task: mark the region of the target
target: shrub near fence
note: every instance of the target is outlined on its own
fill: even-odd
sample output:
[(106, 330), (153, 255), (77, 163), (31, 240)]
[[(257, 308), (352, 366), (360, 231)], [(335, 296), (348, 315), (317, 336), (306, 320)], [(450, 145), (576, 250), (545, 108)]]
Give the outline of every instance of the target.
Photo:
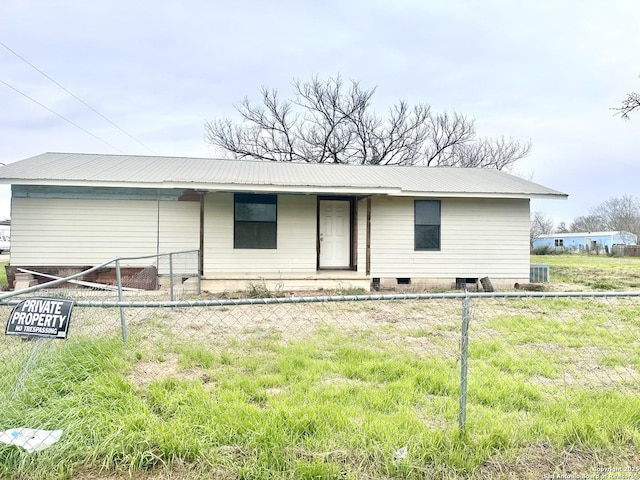
[[(121, 300), (65, 290), (55, 294), (76, 299), (68, 340), (31, 339), (6, 336), (0, 341), (0, 399), (3, 411), (0, 430), (22, 427), (64, 431), (59, 441), (36, 455), (0, 443), (0, 477), (29, 473), (31, 478), (71, 478), (79, 469), (132, 472), (179, 465), (202, 474), (252, 478), (295, 477), (335, 478), (364, 476), (373, 478), (493, 475), (485, 470), (534, 446), (615, 450), (640, 446), (640, 301), (637, 294), (447, 294), (384, 296), (351, 296), (189, 301), (149, 301), (124, 292)], [(4, 303), (0, 313), (7, 319), (12, 305)], [(536, 475), (558, 472), (547, 463), (548, 472), (536, 470)]]

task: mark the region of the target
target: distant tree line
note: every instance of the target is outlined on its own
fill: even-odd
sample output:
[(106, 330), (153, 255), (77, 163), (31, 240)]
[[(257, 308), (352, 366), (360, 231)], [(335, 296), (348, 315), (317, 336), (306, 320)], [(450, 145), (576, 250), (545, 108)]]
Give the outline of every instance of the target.
[(530, 236), (531, 241), (541, 235), (560, 233), (571, 233), (605, 231), (623, 231), (635, 234), (640, 238), (640, 199), (631, 195), (624, 195), (620, 197), (613, 197), (593, 208), (586, 215), (577, 217), (567, 226), (565, 222), (556, 225), (548, 214), (537, 211), (532, 213)]

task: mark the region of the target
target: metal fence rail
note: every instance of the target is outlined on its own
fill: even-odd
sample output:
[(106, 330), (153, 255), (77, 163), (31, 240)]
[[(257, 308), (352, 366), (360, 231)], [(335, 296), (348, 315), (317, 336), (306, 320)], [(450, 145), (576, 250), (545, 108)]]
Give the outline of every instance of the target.
[[(17, 274), (27, 275), (30, 282), (37, 283), (31, 286), (14, 290), (0, 295), (0, 301), (26, 296), (44, 290), (49, 290), (55, 287), (57, 295), (76, 298), (117, 299), (122, 301), (126, 298), (139, 296), (150, 298), (174, 300), (201, 294), (200, 250), (188, 250), (175, 252), (133, 257), (119, 257), (63, 278), (52, 275), (44, 271), (30, 270), (17, 267), (11, 269)], [(96, 276), (99, 280), (90, 280)], [(39, 270), (48, 270), (44, 267)]]
[[(620, 399), (631, 407), (640, 403), (640, 292), (612, 293), (542, 293), (534, 292), (383, 295), (182, 300), (176, 301), (132, 297), (129, 293), (117, 295), (77, 290), (53, 290), (39, 293), (73, 298), (75, 303), (68, 340), (53, 340), (5, 336), (0, 339), (0, 400), (4, 414), (0, 421), (0, 431), (19, 426), (22, 413), (78, 387), (64, 382), (55, 372), (55, 368), (77, 369), (74, 383), (100, 374), (102, 365), (115, 359), (101, 356), (105, 342), (122, 344), (121, 360), (125, 381), (142, 394), (154, 383), (171, 377), (186, 378), (207, 384), (227, 369), (245, 368), (250, 376), (252, 367), (242, 364), (241, 358), (274, 358), (283, 346), (300, 345), (319, 349), (328, 358), (358, 351), (375, 360), (372, 364), (381, 386), (404, 373), (391, 365), (398, 357), (422, 366), (415, 384), (425, 396), (414, 409), (430, 429), (471, 430), (499, 404), (502, 414), (514, 416), (514, 428), (545, 428), (529, 421), (529, 411), (544, 402), (552, 415), (581, 415), (573, 407), (586, 395), (605, 406), (611, 398)], [(592, 421), (600, 426), (604, 421), (623, 430), (631, 420), (616, 410), (602, 409)], [(51, 428), (65, 423), (64, 401), (60, 403), (59, 418), (45, 418), (31, 428)], [(20, 298), (4, 298), (0, 307), (0, 316), (6, 319)], [(359, 374), (356, 370), (346, 379), (328, 372), (325, 382), (356, 382)]]

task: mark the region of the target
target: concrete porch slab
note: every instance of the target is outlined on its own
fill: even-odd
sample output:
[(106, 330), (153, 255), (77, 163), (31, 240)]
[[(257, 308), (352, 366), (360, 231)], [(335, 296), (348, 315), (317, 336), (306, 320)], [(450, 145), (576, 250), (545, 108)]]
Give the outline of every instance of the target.
[(313, 273), (288, 273), (272, 272), (250, 273), (225, 272), (205, 273), (202, 278), (202, 290), (214, 293), (219, 293), (246, 290), (256, 286), (264, 287), (272, 291), (299, 291), (334, 290), (363, 289), (368, 292), (371, 286), (371, 280), (369, 276), (357, 272), (342, 270), (321, 270)]

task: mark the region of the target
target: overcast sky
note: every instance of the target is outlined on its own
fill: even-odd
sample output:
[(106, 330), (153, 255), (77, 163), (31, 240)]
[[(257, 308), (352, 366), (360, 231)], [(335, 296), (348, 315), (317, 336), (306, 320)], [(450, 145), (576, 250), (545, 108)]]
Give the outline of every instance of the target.
[[(341, 75), (346, 80), (359, 80), (364, 88), (378, 86), (373, 105), (380, 114), (397, 100), (429, 104), (436, 110), (457, 111), (475, 119), (479, 135), (509, 137), (534, 144), (531, 156), (515, 165), (518, 173), (534, 181), (569, 194), (569, 200), (534, 201), (533, 208), (568, 223), (609, 198), (624, 195), (640, 196), (640, 111), (628, 123), (613, 115), (611, 107), (619, 106), (626, 93), (640, 90), (640, 2), (636, 0), (286, 0), (209, 0), (151, 1), (22, 0), (0, 2), (0, 137), (0, 162), (8, 163), (49, 151), (209, 157), (216, 155), (204, 141), (204, 121), (236, 115), (233, 106), (246, 96), (257, 101), (259, 86), (274, 87), (288, 97), (292, 79)], [(10, 217), (9, 187), (0, 185), (0, 217)], [(100, 115), (78, 101), (76, 95)]]

